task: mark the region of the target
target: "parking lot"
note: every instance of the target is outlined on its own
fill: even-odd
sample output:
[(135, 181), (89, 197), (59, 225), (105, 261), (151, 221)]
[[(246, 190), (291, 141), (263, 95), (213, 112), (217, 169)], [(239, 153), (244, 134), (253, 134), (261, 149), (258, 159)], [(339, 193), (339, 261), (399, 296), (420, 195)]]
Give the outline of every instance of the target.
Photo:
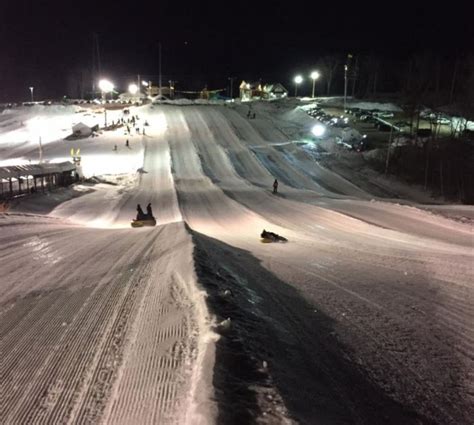
[[(410, 133), (410, 117), (404, 112), (366, 111), (355, 108), (344, 114), (343, 108), (322, 106), (308, 111), (309, 114), (324, 123), (331, 126), (349, 127), (358, 131), (365, 139), (363, 145), (354, 143), (350, 144), (342, 143), (347, 148), (357, 150), (367, 150), (379, 148), (386, 148), (392, 131), (392, 139), (396, 140), (401, 137), (406, 136)], [(435, 127), (439, 137), (447, 137), (451, 135), (451, 128), (449, 120), (440, 120), (436, 126), (429, 121), (429, 119), (420, 118), (418, 133), (420, 137), (429, 135), (431, 129), (434, 131)], [(333, 123), (336, 118), (340, 125)]]

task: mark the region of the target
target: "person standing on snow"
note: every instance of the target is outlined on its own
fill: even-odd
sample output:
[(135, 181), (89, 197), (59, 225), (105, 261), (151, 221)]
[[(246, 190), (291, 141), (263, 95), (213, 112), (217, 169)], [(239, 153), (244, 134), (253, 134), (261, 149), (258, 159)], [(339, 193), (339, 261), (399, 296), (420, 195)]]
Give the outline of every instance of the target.
[(127, 138), (125, 146), (128, 147), (129, 147), (129, 141)]
[(278, 182), (276, 178), (273, 184), (273, 193), (276, 194), (278, 190)]

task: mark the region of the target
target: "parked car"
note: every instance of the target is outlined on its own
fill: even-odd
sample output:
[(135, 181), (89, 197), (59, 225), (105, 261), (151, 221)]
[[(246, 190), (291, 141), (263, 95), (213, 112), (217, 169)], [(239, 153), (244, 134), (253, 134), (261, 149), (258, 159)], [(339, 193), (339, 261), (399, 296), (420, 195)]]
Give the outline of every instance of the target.
[(405, 121), (397, 121), (399, 122), (395, 122), (394, 125), (400, 128), (407, 127), (411, 127), (410, 123)]
[(391, 131), (393, 127), (387, 124), (379, 122), (377, 125), (377, 128), (381, 131)]
[(381, 111), (379, 112), (374, 112), (373, 115), (374, 116), (381, 118), (390, 118), (394, 117), (394, 113), (389, 111)]
[(352, 115), (356, 115), (357, 113), (361, 112), (361, 109), (359, 108), (348, 108), (348, 113)]
[(436, 114), (430, 110), (427, 109), (422, 111), (419, 114), (420, 118), (427, 119), (431, 119), (436, 117)]
[(353, 143), (353, 149), (358, 152), (362, 152), (368, 150), (369, 148), (369, 142), (367, 139), (363, 139), (359, 141)]
[(373, 121), (373, 117), (372, 114), (368, 113), (364, 113), (366, 114), (360, 115), (359, 120), (363, 122), (371, 122)]
[(436, 117), (431, 119), (431, 122), (436, 124), (445, 125), (450, 125), (452, 121), (448, 118), (443, 116), (436, 116)]
[(352, 144), (348, 142), (344, 141), (344, 139), (340, 137), (336, 137), (336, 144), (337, 144), (347, 149), (352, 150), (353, 148)]
[(432, 132), (432, 130), (430, 129), (418, 129), (417, 134), (420, 137), (427, 137), (431, 136)]

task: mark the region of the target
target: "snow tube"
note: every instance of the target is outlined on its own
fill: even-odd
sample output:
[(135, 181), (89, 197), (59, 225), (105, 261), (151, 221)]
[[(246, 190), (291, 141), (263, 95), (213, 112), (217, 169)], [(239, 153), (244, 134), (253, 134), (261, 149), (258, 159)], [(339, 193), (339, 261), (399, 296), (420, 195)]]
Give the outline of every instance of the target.
[(156, 219), (152, 218), (154, 219), (144, 220), (132, 220), (131, 225), (131, 227), (135, 228), (140, 227), (148, 226), (152, 227), (156, 225)]
[(264, 243), (272, 243), (283, 242), (287, 242), (289, 241), (285, 238), (281, 236), (276, 237), (278, 238), (261, 238), (261, 242)]

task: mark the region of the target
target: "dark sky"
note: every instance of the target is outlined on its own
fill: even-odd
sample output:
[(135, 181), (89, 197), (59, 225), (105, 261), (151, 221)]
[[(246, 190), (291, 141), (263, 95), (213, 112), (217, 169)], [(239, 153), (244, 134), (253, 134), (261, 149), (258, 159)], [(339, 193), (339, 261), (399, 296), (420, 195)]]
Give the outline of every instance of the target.
[(25, 100), (28, 96), (28, 86), (33, 85), (39, 97), (57, 96), (66, 91), (66, 80), (71, 71), (91, 67), (94, 31), (99, 36), (103, 74), (119, 80), (130, 74), (158, 74), (158, 42), (162, 43), (163, 73), (171, 78), (205, 75), (209, 79), (236, 76), (283, 78), (314, 65), (322, 54), (357, 52), (373, 53), (388, 58), (406, 57), (413, 52), (426, 50), (447, 52), (453, 49), (465, 50), (473, 45), (472, 14), (466, 3), (457, 5), (428, 3), (384, 1), (356, 1), (349, 3), (334, 1), (277, 2), (183, 1), (156, 0), (152, 2), (95, 0), (50, 0), (2, 0), (0, 15), (0, 100)]

